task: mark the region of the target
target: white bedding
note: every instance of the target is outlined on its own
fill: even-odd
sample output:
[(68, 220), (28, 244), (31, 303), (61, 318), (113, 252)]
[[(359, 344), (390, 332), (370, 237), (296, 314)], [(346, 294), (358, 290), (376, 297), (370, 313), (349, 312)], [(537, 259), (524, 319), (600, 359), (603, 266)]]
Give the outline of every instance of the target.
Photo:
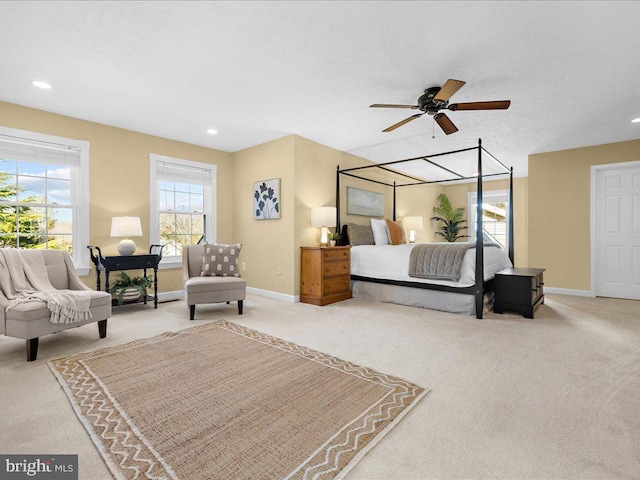
[[(471, 248), (467, 251), (463, 260), (460, 280), (457, 282), (416, 278), (408, 276), (409, 261), (411, 250), (417, 244), (402, 244), (400, 245), (367, 245), (355, 246), (351, 248), (351, 275), (374, 278), (406, 281), (413, 282), (446, 285), (456, 287), (467, 287), (475, 284), (475, 249)], [(484, 246), (484, 281), (494, 278), (496, 272), (513, 266), (507, 255), (499, 248), (491, 246)]]

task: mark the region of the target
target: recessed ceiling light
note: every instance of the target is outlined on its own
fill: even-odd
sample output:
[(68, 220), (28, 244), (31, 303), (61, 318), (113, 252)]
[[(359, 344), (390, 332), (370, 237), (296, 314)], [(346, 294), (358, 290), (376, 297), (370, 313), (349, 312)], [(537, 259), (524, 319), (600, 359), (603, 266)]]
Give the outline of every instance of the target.
[(636, 118), (630, 121), (633, 123), (640, 123), (640, 117), (639, 117), (637, 118)]
[(41, 81), (33, 81), (32, 84), (33, 85), (39, 88), (44, 89), (51, 89), (52, 87), (51, 85), (45, 82)]
[(212, 135), (214, 135), (218, 133), (218, 131), (216, 129), (210, 128), (206, 130), (206, 133)]

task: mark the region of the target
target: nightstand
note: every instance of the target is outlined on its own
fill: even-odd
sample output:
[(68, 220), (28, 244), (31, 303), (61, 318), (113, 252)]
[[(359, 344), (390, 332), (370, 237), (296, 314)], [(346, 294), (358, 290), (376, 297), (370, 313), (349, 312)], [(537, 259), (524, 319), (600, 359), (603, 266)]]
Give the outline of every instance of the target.
[(544, 303), (543, 283), (543, 273), (546, 269), (534, 268), (509, 268), (496, 273), (494, 286), (495, 290), (494, 312), (498, 313), (502, 313), (507, 310), (521, 313), (527, 318), (534, 318), (534, 312), (540, 305)]
[(350, 246), (342, 247), (301, 247), (301, 283), (300, 302), (322, 306), (348, 299), (352, 297), (350, 281)]

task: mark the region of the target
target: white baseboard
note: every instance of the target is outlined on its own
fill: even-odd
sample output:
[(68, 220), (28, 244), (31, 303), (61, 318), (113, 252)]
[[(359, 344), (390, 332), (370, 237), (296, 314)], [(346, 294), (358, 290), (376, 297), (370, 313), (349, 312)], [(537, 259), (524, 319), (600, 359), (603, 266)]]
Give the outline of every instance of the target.
[[(288, 295), (276, 292), (251, 287), (247, 287), (246, 290), (249, 293), (265, 297), (270, 298), (289, 303), (299, 303), (300, 299), (300, 295)], [(180, 290), (178, 291), (171, 291), (158, 293), (158, 302), (165, 302), (183, 299), (184, 297), (184, 292)]]
[(164, 292), (158, 293), (158, 301), (161, 302), (165, 302), (177, 300), (182, 299), (184, 296), (184, 292), (180, 290), (178, 291), (174, 291)]
[(572, 296), (591, 297), (595, 297), (594, 293), (588, 290), (583, 290), (569, 289), (552, 287), (548, 287), (544, 286), (544, 293), (566, 295)]
[(297, 303), (301, 300), (299, 295), (288, 295), (280, 293), (267, 290), (260, 289), (252, 287), (247, 287), (246, 289), (247, 293), (249, 293), (270, 298), (289, 303)]

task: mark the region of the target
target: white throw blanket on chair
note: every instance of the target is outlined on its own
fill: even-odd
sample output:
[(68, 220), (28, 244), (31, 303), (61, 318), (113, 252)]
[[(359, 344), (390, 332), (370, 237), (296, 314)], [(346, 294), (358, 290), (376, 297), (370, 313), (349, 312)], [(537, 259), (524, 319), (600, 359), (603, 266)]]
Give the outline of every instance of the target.
[(91, 299), (89, 292), (72, 290), (57, 290), (50, 283), (42, 254), (37, 250), (23, 250), (12, 248), (0, 248), (0, 286), (4, 295), (11, 301), (6, 309), (7, 311), (22, 303), (34, 301), (44, 301), (51, 312), (50, 322), (55, 323), (73, 323), (89, 320), (92, 316), (89, 307)]

